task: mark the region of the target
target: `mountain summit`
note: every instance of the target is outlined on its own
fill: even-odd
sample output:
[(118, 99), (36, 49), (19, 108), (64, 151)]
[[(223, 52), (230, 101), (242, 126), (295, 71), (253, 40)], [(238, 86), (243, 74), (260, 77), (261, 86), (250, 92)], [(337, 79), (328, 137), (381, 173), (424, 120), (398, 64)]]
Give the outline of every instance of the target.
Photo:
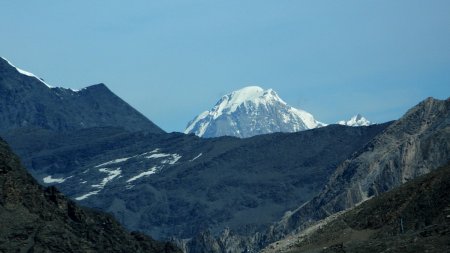
[(358, 114), (354, 116), (349, 120), (348, 121), (342, 120), (338, 122), (337, 123), (337, 124), (351, 126), (367, 126), (373, 124), (372, 122), (368, 120), (360, 114)]
[(193, 133), (201, 137), (233, 136), (243, 138), (250, 137), (256, 135), (278, 132), (295, 132), (325, 126), (325, 124), (314, 119), (313, 115), (305, 111), (290, 106), (280, 98), (274, 90), (270, 89), (265, 90), (257, 86), (249, 86), (223, 96), (211, 110), (202, 113), (189, 122), (185, 130), (185, 134)]
[(102, 127), (106, 126), (119, 127), (131, 131), (145, 131), (153, 133), (165, 133), (160, 128), (112, 92), (103, 84), (93, 85), (80, 90), (75, 90), (51, 86), (35, 75), (31, 73), (18, 68), (4, 58), (0, 57), (0, 123), (0, 133), (23, 128), (39, 128), (60, 131), (68, 131), (93, 127)]

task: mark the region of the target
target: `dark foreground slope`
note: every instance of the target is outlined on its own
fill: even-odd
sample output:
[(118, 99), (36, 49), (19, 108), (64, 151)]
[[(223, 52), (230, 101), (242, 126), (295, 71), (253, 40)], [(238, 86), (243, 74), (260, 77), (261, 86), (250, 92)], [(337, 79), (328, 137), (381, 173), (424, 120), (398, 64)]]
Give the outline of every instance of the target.
[(120, 127), (132, 131), (146, 131), (154, 133), (164, 133), (161, 129), (113, 93), (103, 84), (93, 85), (78, 91), (61, 88), (50, 88), (38, 78), (20, 72), (6, 60), (0, 57), (0, 133), (27, 127), (32, 127), (62, 131), (74, 130), (102, 126), (111, 126)]
[(5, 143), (0, 139), (0, 252), (157, 252), (166, 253), (179, 251), (172, 245), (155, 241), (144, 235), (137, 233), (127, 233), (111, 216), (78, 207), (74, 202), (67, 199), (53, 187), (43, 188), (21, 166), (17, 157), (13, 155)]
[(272, 245), (266, 249), (264, 253), (275, 252), (290, 252), (294, 253), (307, 252), (339, 253), (344, 252), (348, 253), (357, 252), (396, 252), (400, 253), (407, 252), (450, 252), (450, 164), (415, 180), (411, 181), (400, 187), (372, 199), (338, 216), (327, 223), (323, 222), (310, 232), (290, 237), (291, 244), (285, 240)]

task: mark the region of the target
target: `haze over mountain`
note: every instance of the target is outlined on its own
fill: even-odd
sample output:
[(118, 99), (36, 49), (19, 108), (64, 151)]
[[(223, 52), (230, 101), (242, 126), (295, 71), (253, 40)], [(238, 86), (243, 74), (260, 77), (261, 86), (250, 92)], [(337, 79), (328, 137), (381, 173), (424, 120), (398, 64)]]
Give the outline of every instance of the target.
[(236, 137), (245, 138), (257, 135), (278, 132), (294, 132), (321, 127), (327, 125), (318, 121), (309, 113), (305, 111), (291, 107), (279, 97), (275, 91), (271, 89), (265, 90), (257, 86), (249, 86), (223, 96), (211, 110), (202, 113), (189, 122), (184, 132), (187, 133), (193, 133), (201, 137), (235, 136)]

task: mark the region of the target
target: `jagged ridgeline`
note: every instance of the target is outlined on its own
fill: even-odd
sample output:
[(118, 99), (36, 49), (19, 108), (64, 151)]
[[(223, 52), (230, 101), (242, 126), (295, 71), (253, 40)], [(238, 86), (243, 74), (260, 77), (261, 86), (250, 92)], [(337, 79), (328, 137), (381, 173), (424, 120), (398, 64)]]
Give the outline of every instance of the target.
[(130, 233), (120, 226), (112, 216), (95, 211), (81, 208), (75, 203), (65, 197), (54, 187), (45, 188), (38, 184), (26, 171), (21, 165), (19, 160), (10, 150), (6, 143), (0, 139), (0, 252), (138, 252), (173, 253), (182, 251), (170, 244), (156, 241), (147, 236), (140, 233)]

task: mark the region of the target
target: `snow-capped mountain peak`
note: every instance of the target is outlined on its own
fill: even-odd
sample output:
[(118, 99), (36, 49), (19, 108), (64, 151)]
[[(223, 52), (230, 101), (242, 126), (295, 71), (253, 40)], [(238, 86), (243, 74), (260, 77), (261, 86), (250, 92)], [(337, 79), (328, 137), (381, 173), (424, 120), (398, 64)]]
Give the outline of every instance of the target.
[(367, 126), (373, 124), (373, 123), (368, 120), (360, 114), (358, 114), (354, 116), (349, 120), (348, 121), (342, 120), (338, 122), (337, 123), (337, 124), (351, 126)]
[(282, 100), (274, 90), (270, 89), (265, 90), (258, 86), (248, 86), (223, 96), (210, 111), (206, 111), (200, 114), (191, 121), (186, 128), (185, 133), (194, 133), (199, 136), (206, 137), (214, 137), (226, 135), (240, 137), (248, 137), (256, 135), (277, 132), (294, 132), (324, 126), (324, 124), (315, 120), (313, 116), (307, 112), (292, 107)]
[(223, 114), (230, 114), (236, 111), (239, 106), (244, 105), (246, 108), (248, 104), (252, 104), (256, 106), (265, 105), (277, 101), (281, 103), (286, 104), (285, 102), (281, 100), (275, 91), (271, 89), (265, 90), (260, 87), (256, 86), (249, 86), (233, 92), (222, 97), (220, 101), (216, 105), (213, 109), (214, 115), (215, 120)]

